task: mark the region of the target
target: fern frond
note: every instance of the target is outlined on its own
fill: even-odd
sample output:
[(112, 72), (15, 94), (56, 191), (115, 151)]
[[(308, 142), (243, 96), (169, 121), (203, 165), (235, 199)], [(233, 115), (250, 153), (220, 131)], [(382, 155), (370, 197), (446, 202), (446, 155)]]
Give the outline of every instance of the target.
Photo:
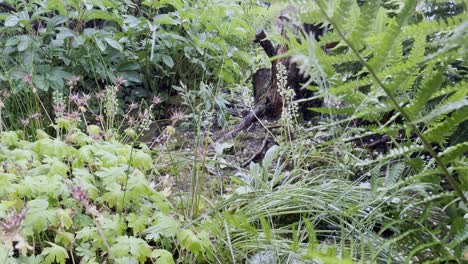
[(416, 35), (429, 35), (438, 32), (448, 32), (453, 30), (467, 19), (468, 19), (468, 13), (463, 13), (454, 17), (450, 17), (445, 20), (429, 20), (431, 21), (426, 20), (422, 22), (404, 27), (401, 34), (404, 37), (411, 38)]
[(429, 100), (434, 92), (438, 90), (441, 85), (443, 81), (443, 71), (439, 70), (435, 72), (432, 71), (432, 67), (428, 67), (425, 72), (423, 76), (423, 82), (419, 89), (415, 93), (412, 104), (409, 106), (408, 111), (413, 118), (417, 118), (422, 110)]
[(357, 8), (355, 0), (339, 0), (337, 6), (334, 10), (332, 18), (337, 21), (340, 25), (347, 25), (351, 24), (349, 21), (353, 19), (353, 15), (352, 12), (354, 8)]
[[(374, 21), (376, 20), (379, 9), (381, 2), (380, 0), (376, 0), (374, 1), (367, 1), (362, 8), (361, 14), (357, 23), (357, 25), (353, 30), (350, 36), (350, 41), (360, 50), (364, 46), (363, 41), (368, 35), (371, 30)], [(338, 23), (342, 26), (344, 24)], [(336, 21), (335, 19), (332, 20)]]
[(457, 110), (449, 117), (448, 117), (443, 121), (438, 123), (434, 126), (427, 130), (424, 134), (428, 140), (432, 142), (436, 142), (445, 143), (446, 139), (453, 134), (461, 123), (468, 119), (468, 107), (464, 107), (464, 108)]
[(464, 142), (448, 148), (439, 155), (445, 163), (448, 163), (454, 161), (457, 157), (465, 155), (468, 153), (468, 142)]
[(389, 50), (391, 50), (394, 44), (401, 32), (403, 27), (406, 23), (416, 5), (417, 1), (408, 1), (399, 15), (389, 26), (386, 33), (381, 41), (380, 45), (377, 49), (374, 57), (369, 63), (371, 68), (376, 70), (380, 70), (387, 62), (387, 58)]
[(385, 176), (385, 181), (384, 181), (386, 186), (390, 186), (394, 185), (402, 174), (405, 168), (405, 164), (403, 163), (398, 163), (389, 168)]

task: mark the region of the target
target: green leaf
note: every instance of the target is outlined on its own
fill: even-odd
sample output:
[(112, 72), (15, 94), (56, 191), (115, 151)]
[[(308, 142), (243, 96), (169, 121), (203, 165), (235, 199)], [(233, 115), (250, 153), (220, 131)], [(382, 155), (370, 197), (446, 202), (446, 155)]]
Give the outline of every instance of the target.
[(165, 64), (170, 68), (172, 68), (174, 66), (174, 62), (171, 56), (164, 54), (161, 55), (161, 56), (164, 63)]
[(140, 150), (134, 150), (135, 152), (133, 155), (131, 162), (133, 166), (143, 170), (147, 170), (151, 169), (153, 165), (153, 161), (152, 157), (148, 154)]
[(169, 14), (161, 14), (154, 17), (153, 24), (160, 25), (179, 25), (180, 23), (180, 22), (170, 17)]
[(197, 255), (202, 252), (203, 248), (202, 249), (202, 244), (201, 242), (191, 230), (183, 229), (179, 230), (177, 234), (177, 238), (179, 242), (182, 246), (183, 247), (191, 252), (196, 255)]
[(51, 10), (55, 10), (59, 12), (59, 14), (64, 16), (68, 14), (67, 10), (66, 9), (64, 1), (60, 0), (48, 0), (47, 3), (47, 8)]
[(112, 38), (108, 37), (104, 38), (107, 43), (112, 47), (115, 49), (120, 50), (118, 51), (123, 51), (123, 48), (119, 42)]
[(48, 210), (49, 204), (48, 200), (43, 199), (36, 199), (28, 202), (29, 209), (26, 217), (24, 223), (25, 227), (30, 227), (33, 231), (37, 231), (41, 232), (46, 230), (49, 224), (53, 219), (56, 215), (55, 210)]
[(160, 214), (155, 220), (156, 224), (145, 231), (147, 234), (145, 238), (148, 240), (154, 240), (156, 243), (162, 237), (169, 237), (167, 238), (173, 237), (177, 234), (178, 228), (179, 223), (171, 217), (164, 215)]
[(19, 38), (18, 51), (21, 52), (27, 50), (30, 44), (30, 40), (31, 41), (30, 37), (26, 36), (22, 36)]
[(61, 264), (65, 264), (67, 259), (69, 258), (68, 254), (66, 249), (60, 246), (50, 242), (46, 242), (52, 247), (48, 247), (44, 248), (41, 254), (45, 257), (44, 259), (44, 263), (49, 264), (55, 263), (57, 262)]
[(15, 15), (11, 15), (9, 16), (5, 19), (5, 23), (4, 25), (8, 27), (12, 27), (17, 25), (20, 20), (20, 18)]
[(156, 264), (175, 264), (172, 254), (168, 251), (163, 249), (156, 249), (151, 253), (151, 257), (152, 259), (156, 259)]
[(117, 22), (121, 27), (123, 24), (123, 18), (122, 18), (115, 14), (100, 10), (94, 9), (92, 10), (87, 12), (86, 15), (86, 19), (87, 21), (96, 19), (100, 19), (109, 21), (113, 21)]
[(151, 250), (149, 245), (142, 239), (133, 237), (126, 236), (122, 236), (117, 238), (117, 243), (111, 247), (112, 252), (114, 253), (116, 257), (136, 257), (140, 263), (144, 263), (151, 254)]

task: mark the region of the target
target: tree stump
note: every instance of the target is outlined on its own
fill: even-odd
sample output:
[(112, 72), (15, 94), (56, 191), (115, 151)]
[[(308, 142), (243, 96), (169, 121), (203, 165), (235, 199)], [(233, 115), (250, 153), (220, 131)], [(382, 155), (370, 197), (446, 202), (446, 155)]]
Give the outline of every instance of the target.
[[(241, 131), (248, 127), (259, 118), (263, 117), (276, 118), (280, 118), (283, 106), (283, 99), (280, 93), (280, 82), (278, 78), (283, 75), (278, 72), (281, 64), (286, 71), (287, 86), (295, 91), (296, 95), (296, 99), (309, 97), (313, 96), (313, 92), (303, 88), (303, 84), (309, 79), (300, 73), (296, 63), (292, 62), (290, 57), (284, 57), (279, 55), (287, 53), (289, 49), (287, 45), (275, 45), (268, 39), (265, 30), (261, 29), (256, 32), (254, 43), (259, 43), (269, 58), (278, 56), (280, 58), (272, 60), (270, 69), (263, 68), (254, 73), (252, 79), (255, 101), (255, 107), (242, 121), (230, 131), (217, 140), (219, 143), (234, 136)], [(288, 14), (297, 11), (294, 7), (287, 7), (275, 21), (275, 28), (283, 37), (287, 39), (287, 32), (292, 30), (298, 37), (301, 34), (309, 34), (317, 39), (326, 32), (327, 27), (322, 24), (305, 24), (301, 26), (291, 26), (290, 20)], [(308, 107), (319, 106), (322, 104), (316, 100), (308, 103), (308, 105), (301, 107), (300, 112), (306, 113)]]

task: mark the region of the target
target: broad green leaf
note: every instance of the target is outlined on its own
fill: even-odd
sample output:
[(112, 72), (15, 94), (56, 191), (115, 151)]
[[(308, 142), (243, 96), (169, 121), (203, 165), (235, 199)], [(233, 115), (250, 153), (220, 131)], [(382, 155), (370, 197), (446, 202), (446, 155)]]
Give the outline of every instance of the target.
[(171, 56), (164, 54), (160, 55), (162, 56), (162, 59), (164, 63), (165, 64), (170, 68), (172, 68), (174, 66), (174, 62)]
[(121, 44), (116, 40), (110, 37), (105, 37), (107, 38), (104, 38), (107, 43), (112, 47), (115, 49), (120, 50), (118, 51), (123, 51), (123, 48)]
[(12, 27), (17, 25), (20, 20), (20, 18), (15, 15), (9, 15), (6, 19), (4, 25), (8, 27)]
[(168, 14), (161, 14), (154, 17), (153, 24), (160, 25), (176, 25), (180, 24), (180, 22), (174, 19)]

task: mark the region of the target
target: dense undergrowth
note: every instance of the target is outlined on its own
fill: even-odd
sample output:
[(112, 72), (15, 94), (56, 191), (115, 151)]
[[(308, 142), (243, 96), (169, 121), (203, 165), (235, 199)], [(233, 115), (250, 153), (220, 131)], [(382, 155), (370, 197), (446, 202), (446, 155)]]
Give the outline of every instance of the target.
[[(198, 1), (35, 1), (1, 1), (0, 27), (0, 215), (1, 263), (463, 263), (468, 260), (467, 238), (468, 141), (467, 26), (466, 4), (461, 1), (292, 1), (299, 11), (287, 16), (290, 32), (275, 32), (274, 19), (287, 3), (212, 0)], [(268, 30), (271, 41), (289, 48), (287, 53), (309, 79), (303, 89), (311, 89), (324, 106), (309, 109), (317, 114), (310, 122), (303, 121), (296, 109), (308, 98), (295, 99), (288, 86), (279, 87), (285, 99), (280, 120), (273, 124), (260, 120), (252, 129), (271, 139), (263, 158), (242, 166), (248, 149), (264, 148), (249, 138), (253, 132), (247, 131), (228, 142), (215, 142), (218, 128), (232, 124), (238, 108), (253, 108), (249, 80), (250, 73), (270, 63), (251, 41), (260, 26)], [(330, 25), (322, 38), (300, 34), (296, 29), (305, 23)], [(338, 44), (332, 49), (323, 48), (330, 43)]]

